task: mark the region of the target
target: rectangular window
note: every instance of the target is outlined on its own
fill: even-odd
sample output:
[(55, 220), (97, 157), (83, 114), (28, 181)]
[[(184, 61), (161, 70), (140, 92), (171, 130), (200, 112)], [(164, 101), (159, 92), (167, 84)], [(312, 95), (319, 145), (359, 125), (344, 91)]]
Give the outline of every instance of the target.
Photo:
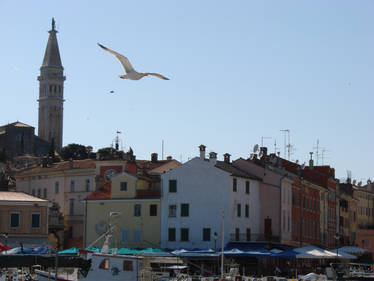
[(138, 217), (141, 216), (141, 205), (139, 204), (135, 204), (134, 207), (134, 216)]
[(233, 180), (233, 192), (237, 192), (237, 180), (235, 177)]
[(125, 260), (123, 263), (123, 271), (133, 271), (133, 261), (129, 260)]
[(90, 191), (90, 179), (86, 179), (86, 187), (85, 185), (86, 189), (87, 192)]
[(133, 232), (133, 242), (138, 243), (140, 243), (142, 240), (142, 234), (141, 230), (137, 229), (136, 228)]
[(169, 205), (169, 217), (176, 217), (177, 213), (177, 206), (175, 205)]
[(31, 217), (31, 227), (34, 228), (40, 228), (40, 214), (32, 214)]
[(150, 216), (157, 216), (157, 205), (155, 204), (151, 204), (150, 207)]
[(176, 193), (177, 191), (177, 180), (169, 180), (169, 193)]
[(248, 228), (246, 230), (246, 241), (251, 241), (251, 230), (252, 229)]
[(246, 181), (246, 194), (250, 194), (250, 182), (248, 181)]
[(240, 241), (240, 229), (239, 228), (235, 228), (235, 241)]
[(41, 198), (41, 189), (38, 189), (37, 192), (37, 197), (40, 198)]
[(73, 180), (71, 180), (70, 185), (70, 192), (75, 192), (75, 181)]
[(35, 196), (35, 189), (32, 189), (32, 196)]
[(47, 196), (47, 190), (45, 187), (43, 190), (43, 198), (45, 198), (46, 200)]
[(122, 229), (121, 232), (121, 242), (125, 243), (129, 242), (129, 231), (125, 229)]
[(55, 182), (55, 194), (58, 194), (59, 192), (59, 182)]
[(127, 191), (127, 182), (120, 182), (120, 191)]
[(20, 217), (19, 213), (11, 213), (10, 216), (10, 227), (13, 228), (18, 228), (20, 223)]
[(189, 229), (187, 228), (181, 228), (181, 239), (179, 240), (184, 241), (189, 241)]
[(176, 229), (174, 228), (169, 228), (168, 231), (168, 241), (176, 241)]
[(248, 219), (249, 215), (249, 206), (247, 203), (245, 206), (245, 217), (247, 217)]
[(241, 204), (237, 204), (237, 217), (241, 217)]
[(211, 229), (209, 228), (203, 228), (203, 241), (211, 241)]
[(181, 217), (188, 217), (189, 215), (189, 204), (181, 204)]
[(69, 202), (69, 215), (74, 215), (74, 199), (70, 199)]

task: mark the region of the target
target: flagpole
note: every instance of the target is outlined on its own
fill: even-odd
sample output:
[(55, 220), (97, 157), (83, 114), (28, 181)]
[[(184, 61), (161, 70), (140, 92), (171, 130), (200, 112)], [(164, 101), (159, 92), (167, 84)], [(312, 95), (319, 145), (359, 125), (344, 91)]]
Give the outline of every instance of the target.
[(221, 237), (222, 235), (221, 242), (221, 280), (223, 280), (223, 275), (224, 271), (223, 273), (224, 265), (224, 210), (222, 213), (222, 230)]

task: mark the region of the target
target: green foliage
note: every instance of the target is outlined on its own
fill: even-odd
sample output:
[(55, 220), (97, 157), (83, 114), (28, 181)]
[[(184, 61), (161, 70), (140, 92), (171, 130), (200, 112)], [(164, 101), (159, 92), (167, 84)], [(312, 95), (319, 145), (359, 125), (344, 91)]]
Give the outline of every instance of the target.
[(84, 145), (76, 144), (72, 143), (74, 144), (70, 144), (62, 148), (60, 154), (61, 158), (66, 161), (66, 160), (73, 159), (73, 160), (86, 159), (88, 158), (88, 155), (86, 147)]

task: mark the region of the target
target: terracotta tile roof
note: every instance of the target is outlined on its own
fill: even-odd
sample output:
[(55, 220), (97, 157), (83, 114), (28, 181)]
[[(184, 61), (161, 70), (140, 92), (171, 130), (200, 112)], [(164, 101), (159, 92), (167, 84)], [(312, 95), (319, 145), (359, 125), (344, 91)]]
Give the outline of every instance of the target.
[(252, 179), (262, 181), (262, 179), (256, 176), (242, 170), (234, 166), (230, 163), (227, 163), (223, 161), (217, 161), (215, 166), (218, 168), (230, 173), (231, 173), (232, 176), (234, 176)]
[(18, 176), (22, 176), (31, 175), (35, 174), (52, 172), (61, 171), (72, 169), (84, 169), (95, 168), (96, 166), (95, 161), (91, 159), (86, 159), (84, 160), (80, 160), (66, 161), (58, 163), (55, 163), (48, 167), (44, 167), (40, 166), (27, 169), (21, 171), (16, 175)]
[(30, 202), (48, 202), (48, 200), (46, 200), (21, 192), (15, 192), (1, 191), (0, 194), (0, 201), (15, 201), (19, 202), (20, 201), (25, 202), (29, 201)]
[(152, 170), (161, 166), (174, 160), (159, 160), (155, 162), (154, 162), (147, 160), (136, 160), (136, 164), (138, 168), (146, 171)]
[(33, 128), (35, 128), (31, 126), (21, 122), (17, 121), (18, 122), (9, 123), (11, 124), (4, 125), (1, 127), (13, 126), (18, 127), (22, 127)]
[(94, 191), (84, 200), (95, 200), (106, 199), (110, 199), (111, 197), (111, 191), (108, 189), (101, 188), (99, 189)]

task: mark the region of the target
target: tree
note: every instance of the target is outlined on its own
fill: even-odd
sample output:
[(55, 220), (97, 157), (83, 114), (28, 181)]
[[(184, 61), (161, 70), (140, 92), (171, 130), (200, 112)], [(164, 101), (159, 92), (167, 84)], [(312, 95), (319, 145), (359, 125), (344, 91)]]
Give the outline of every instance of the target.
[(64, 161), (71, 159), (75, 160), (82, 159), (87, 159), (88, 157), (88, 155), (86, 147), (84, 145), (76, 144), (73, 143), (66, 146), (61, 149), (60, 155)]

